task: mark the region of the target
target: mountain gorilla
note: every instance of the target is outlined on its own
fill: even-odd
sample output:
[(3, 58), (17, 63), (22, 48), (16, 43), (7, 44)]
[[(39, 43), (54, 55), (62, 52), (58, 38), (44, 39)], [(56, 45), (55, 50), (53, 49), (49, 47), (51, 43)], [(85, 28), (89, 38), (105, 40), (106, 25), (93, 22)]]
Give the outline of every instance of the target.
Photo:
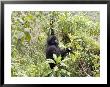
[[(66, 57), (68, 54), (68, 53), (72, 52), (72, 48), (71, 47), (69, 48), (64, 49), (60, 49), (58, 45), (58, 40), (56, 36), (54, 35), (54, 31), (55, 30), (51, 29), (51, 34), (47, 39), (47, 43), (46, 54), (46, 58), (49, 59), (53, 59), (54, 61), (53, 54), (56, 54), (57, 56), (57, 57), (61, 55), (62, 59), (60, 60), (63, 60), (65, 56)], [(49, 63), (51, 69), (52, 69), (56, 66), (55, 65), (54, 63)]]

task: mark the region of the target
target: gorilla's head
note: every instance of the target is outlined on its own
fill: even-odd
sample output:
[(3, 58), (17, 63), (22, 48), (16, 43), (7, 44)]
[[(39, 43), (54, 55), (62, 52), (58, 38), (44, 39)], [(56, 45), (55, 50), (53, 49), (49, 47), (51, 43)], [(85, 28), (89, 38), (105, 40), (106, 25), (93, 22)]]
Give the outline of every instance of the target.
[(51, 35), (47, 40), (47, 42), (48, 46), (49, 46), (53, 45), (58, 46), (58, 40), (56, 36), (55, 35)]

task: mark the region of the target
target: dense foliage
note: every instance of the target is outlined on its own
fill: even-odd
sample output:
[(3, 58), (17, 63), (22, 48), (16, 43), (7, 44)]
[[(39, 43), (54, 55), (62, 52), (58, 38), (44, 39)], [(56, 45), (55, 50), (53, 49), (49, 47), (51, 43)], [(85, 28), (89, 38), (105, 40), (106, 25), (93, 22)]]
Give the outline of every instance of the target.
[[(45, 11), (13, 11), (11, 17), (11, 76), (16, 77), (46, 77), (50, 76), (59, 77), (80, 77), (91, 76), (95, 77), (100, 76), (100, 27), (99, 12), (87, 11), (89, 12), (81, 12), (75, 11), (77, 12), (72, 12), (62, 11), (64, 12), (58, 11), (49, 11), (51, 12)], [(57, 58), (56, 55), (54, 55), (57, 65), (52, 71), (50, 68), (48, 62), (54, 62), (54, 61), (46, 59), (45, 55), (46, 41), (49, 34), (50, 24), (50, 20), (52, 16), (54, 20), (53, 27), (53, 28), (57, 37), (59, 41), (59, 46), (62, 48), (70, 47), (70, 46), (74, 48), (73, 53), (69, 54), (62, 62), (60, 57)]]

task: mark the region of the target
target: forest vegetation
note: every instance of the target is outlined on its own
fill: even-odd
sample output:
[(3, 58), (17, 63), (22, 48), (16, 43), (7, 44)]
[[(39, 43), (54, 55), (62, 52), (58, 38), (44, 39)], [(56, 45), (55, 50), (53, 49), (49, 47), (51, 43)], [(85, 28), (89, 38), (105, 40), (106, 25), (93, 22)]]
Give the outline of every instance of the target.
[[(99, 77), (100, 75), (100, 13), (97, 11), (13, 11), (11, 15), (11, 76), (14, 77), (52, 77), (50, 76), (57, 77), (89, 77), (87, 76), (95, 77)], [(50, 23), (51, 18), (52, 18), (54, 22), (52, 28), (54, 29), (56, 37), (58, 38), (60, 48), (73, 47), (73, 53), (71, 53), (65, 57), (62, 61), (60, 57), (57, 58), (55, 54), (54, 57), (56, 60), (57, 66), (55, 66), (53, 70), (50, 68), (48, 63), (51, 62), (55, 62), (52, 60), (47, 60), (45, 54), (46, 45), (47, 39), (49, 35)]]

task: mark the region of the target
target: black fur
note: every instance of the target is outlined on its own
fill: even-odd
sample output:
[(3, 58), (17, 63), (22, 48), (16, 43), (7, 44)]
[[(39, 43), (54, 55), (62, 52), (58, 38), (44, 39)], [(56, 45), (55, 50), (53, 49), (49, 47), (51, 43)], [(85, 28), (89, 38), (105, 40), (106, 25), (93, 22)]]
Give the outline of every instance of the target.
[[(52, 34), (48, 37), (47, 42), (46, 54), (46, 58), (49, 59), (53, 59), (54, 61), (53, 54), (56, 54), (57, 56), (57, 57), (61, 55), (62, 59), (61, 60), (65, 59), (63, 58), (65, 57), (69, 54), (68, 53), (72, 52), (72, 48), (60, 49), (58, 45), (58, 40), (56, 36), (55, 36), (53, 31), (52, 30)], [(49, 64), (51, 69), (53, 69), (54, 68), (56, 64), (52, 63)]]
[(52, 36), (48, 37), (47, 42), (47, 46), (49, 46), (53, 45), (57, 47), (58, 45), (58, 40), (55, 35), (50, 35)]
[(56, 54), (58, 57), (60, 54), (60, 49), (55, 46), (56, 45), (50, 45), (52, 46), (48, 46), (46, 50), (46, 58), (53, 59), (53, 54)]

